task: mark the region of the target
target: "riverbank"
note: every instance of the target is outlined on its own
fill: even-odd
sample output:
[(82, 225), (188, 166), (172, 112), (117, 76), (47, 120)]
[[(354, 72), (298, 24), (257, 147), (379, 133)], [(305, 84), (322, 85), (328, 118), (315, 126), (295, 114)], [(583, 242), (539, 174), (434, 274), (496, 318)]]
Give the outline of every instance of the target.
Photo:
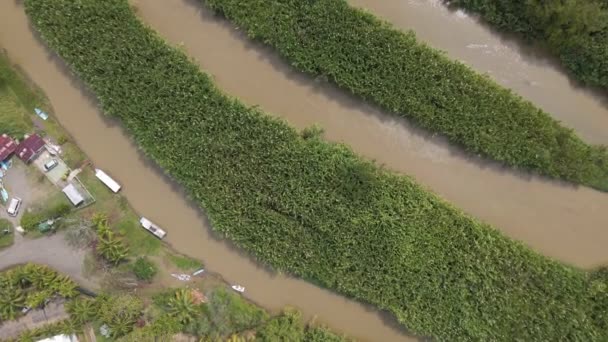
[(260, 1), (204, 0), (205, 4), (243, 29), (249, 36), (273, 47), (298, 70), (336, 84), (341, 88), (377, 105), (390, 113), (407, 119), (434, 134), (439, 134), (470, 153), (494, 160), (506, 166), (608, 191), (608, 153), (603, 149), (587, 145), (569, 130), (563, 127), (549, 115), (461, 63), (449, 60), (442, 54), (417, 40), (412, 32), (403, 33), (369, 14), (349, 6), (344, 0), (324, 0), (311, 4), (295, 0), (284, 2)]
[[(42, 3), (26, 2), (34, 21), (47, 39), (98, 94), (108, 112), (120, 117), (149, 155), (189, 188), (191, 195), (209, 211), (214, 226), (276, 267), (289, 270), (390, 310), (416, 332), (443, 338), (471, 336), (491, 338), (498, 335), (516, 333), (523, 338), (544, 338), (560, 329), (567, 329), (557, 334), (582, 333), (591, 338), (600, 337), (594, 321), (586, 321), (586, 274), (533, 254), (522, 246), (506, 239), (490, 228), (473, 220), (421, 189), (407, 178), (393, 175), (355, 157), (346, 147), (324, 143), (313, 131), (304, 131), (301, 136), (280, 121), (269, 119), (261, 111), (247, 108), (220, 93), (206, 77), (181, 53), (169, 48), (136, 20), (126, 2), (89, 2), (83, 7), (73, 8), (69, 2)], [(106, 48), (93, 51), (80, 44), (88, 25), (94, 25), (100, 34), (85, 37)], [(589, 325), (575, 328), (555, 322), (573, 317)], [(540, 321), (532, 331), (524, 321), (548, 315), (554, 318), (550, 321)], [(562, 300), (581, 303), (562, 317)], [(495, 319), (495, 326), (488, 327), (482, 323), (486, 315)], [(464, 314), (471, 323), (464, 326), (457, 323)], [(453, 271), (447, 276), (442, 270), (446, 262)], [(571, 289), (565, 292), (577, 298), (564, 298), (564, 286)], [(508, 307), (497, 304), (503, 302), (518, 303)], [(431, 279), (444, 279), (439, 287)], [(520, 277), (513, 278), (515, 263)], [(152, 65), (147, 55), (155, 57)], [(130, 94), (114, 93), (120, 89)], [(103, 75), (95, 71), (108, 69)], [(508, 308), (519, 308), (516, 314)], [(454, 312), (456, 306), (465, 311)]]
[[(132, 293), (144, 301), (150, 301), (161, 293), (172, 294), (176, 287), (197, 288), (209, 297), (215, 314), (208, 327), (203, 326), (183, 328), (191, 335), (208, 334), (219, 337), (243, 333), (242, 337), (269, 334), (277, 338), (290, 337), (281, 335), (287, 330), (307, 341), (313, 341), (317, 338), (341, 341), (346, 339), (333, 333), (318, 321), (304, 324), (297, 311), (289, 310), (287, 314), (276, 315), (264, 312), (261, 308), (235, 294), (229, 293), (229, 286), (220, 275), (207, 271), (187, 282), (176, 280), (172, 274), (190, 274), (204, 266), (200, 261), (181, 255), (140, 228), (137, 217), (124, 198), (111, 192), (94, 177), (91, 167), (81, 164), (86, 158), (55, 119), (55, 114), (44, 93), (18, 71), (14, 67), (4, 54), (0, 54), (0, 84), (4, 85), (2, 95), (8, 94), (16, 110), (9, 112), (0, 112), (0, 122), (22, 121), (22, 132), (11, 132), (15, 134), (29, 133), (36, 127), (37, 131), (51, 139), (61, 141), (61, 147), (69, 152), (68, 162), (72, 168), (83, 166), (78, 175), (96, 200), (92, 206), (71, 212), (68, 216), (61, 219), (58, 232), (53, 234), (28, 231), (25, 236), (18, 235), (18, 243), (1, 251), (0, 270), (31, 262), (46, 265), (69, 276), (87, 289), (114, 295)], [(99, 252), (100, 246), (87, 231), (92, 229), (90, 221), (101, 214), (105, 215), (109, 228), (127, 249), (122, 261), (112, 266), (104, 261)], [(11, 169), (11, 177), (33, 177), (37, 179), (27, 191), (44, 189), (43, 193), (56, 192), (63, 197), (39, 172), (17, 161), (18, 166)], [(143, 257), (152, 262), (151, 267), (155, 269), (154, 275), (142, 281), (133, 274), (133, 262)], [(259, 314), (260, 318), (253, 323), (221, 323), (246, 316), (251, 310)], [(23, 212), (36, 204), (43, 209), (56, 202), (44, 198), (40, 202), (28, 197)], [(51, 116), (45, 121), (38, 120), (32, 112), (35, 107), (44, 108)], [(24, 334), (36, 334), (52, 328), (45, 326)], [(218, 302), (212, 294), (221, 292), (222, 300)], [(7, 290), (4, 282), (0, 282), (0, 292)], [(291, 317), (286, 324), (280, 323), (285, 317)], [(137, 331), (134, 336), (150, 336)], [(127, 340), (140, 341), (137, 337), (128, 337)], [(25, 328), (21, 323), (15, 323), (20, 330)], [(149, 316), (147, 324), (156, 325)], [(210, 320), (207, 316), (198, 318)], [(9, 325), (1, 328), (12, 329)]]
[(258, 106), (268, 113), (285, 120), (301, 131), (316, 124), (323, 129), (323, 137), (331, 141), (346, 144), (359, 154), (393, 171), (411, 176), (448, 201), (469, 214), (491, 224), (509, 236), (525, 243), (543, 254), (581, 267), (590, 268), (608, 262), (608, 232), (604, 228), (608, 221), (603, 212), (608, 209), (608, 194), (589, 189), (541, 179), (505, 169), (494, 164), (465, 156), (442, 139), (431, 137), (401, 120), (394, 120), (387, 114), (330, 86), (297, 72), (269, 49), (254, 43), (241, 32), (234, 29), (230, 23), (215, 16), (197, 1), (179, 0), (147, 0), (133, 2), (141, 19), (156, 30), (168, 41), (178, 46), (197, 62), (200, 67), (211, 74), (220, 88), (251, 106)]
[(49, 98), (55, 113), (62, 124), (94, 164), (101, 165), (114, 177), (129, 186), (120, 191), (137, 212), (150, 213), (150, 218), (170, 232), (166, 239), (172, 246), (186, 254), (205, 261), (206, 270), (220, 273), (229, 283), (239, 283), (247, 287), (245, 296), (268, 309), (273, 313), (278, 313), (284, 306), (294, 306), (302, 311), (306, 320), (315, 318), (337, 330), (359, 339), (370, 340), (380, 338), (392, 341), (411, 340), (393, 318), (369, 305), (362, 304), (296, 278), (275, 272), (261, 266), (232, 244), (212, 232), (205, 216), (176, 183), (169, 180), (164, 173), (144, 156), (117, 121), (104, 115), (97, 107), (97, 102), (82, 83), (68, 70), (60, 59), (40, 41), (30, 27), (21, 4), (13, 2), (0, 2), (0, 40), (14, 62), (19, 64), (32, 80), (41, 87)]
[(420, 1), (386, 0), (348, 0), (348, 3), (387, 21), (399, 30), (406, 31), (411, 30), (415, 32), (417, 38), (432, 47), (445, 52), (447, 57), (460, 61), (482, 74), (486, 75), (495, 82), (533, 103), (567, 127), (571, 128), (589, 144), (608, 145), (608, 137), (605, 133), (608, 122), (608, 102), (602, 93), (581, 85), (569, 76), (567, 71), (544, 50), (530, 45), (515, 37), (498, 32), (463, 10), (451, 8), (436, 0)]

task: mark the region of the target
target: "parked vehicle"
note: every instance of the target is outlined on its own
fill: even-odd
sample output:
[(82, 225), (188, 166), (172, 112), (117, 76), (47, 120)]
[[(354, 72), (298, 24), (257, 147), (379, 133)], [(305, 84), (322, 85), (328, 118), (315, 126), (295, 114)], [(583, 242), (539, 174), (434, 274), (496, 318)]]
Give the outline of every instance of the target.
[(44, 164), (44, 168), (47, 172), (51, 170), (57, 166), (58, 165), (58, 161), (55, 159), (51, 159)]
[(166, 232), (156, 225), (149, 220), (144, 217), (140, 217), (140, 223), (142, 227), (160, 239), (164, 238), (166, 234)]
[(13, 198), (12, 198), (9, 205), (7, 209), (8, 214), (11, 216), (17, 216), (18, 213), (22, 202), (21, 198), (15, 197)]

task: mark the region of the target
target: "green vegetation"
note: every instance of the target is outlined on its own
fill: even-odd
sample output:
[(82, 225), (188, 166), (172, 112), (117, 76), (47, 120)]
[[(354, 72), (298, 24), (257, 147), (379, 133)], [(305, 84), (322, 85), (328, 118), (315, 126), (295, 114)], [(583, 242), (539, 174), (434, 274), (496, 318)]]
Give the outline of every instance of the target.
[(323, 327), (310, 326), (304, 327), (301, 323), (301, 316), (298, 311), (287, 309), (281, 315), (274, 317), (261, 327), (256, 334), (256, 341), (264, 342), (285, 341), (321, 342), (339, 342), (346, 341), (346, 339), (335, 334)]
[(20, 220), (20, 224), (24, 230), (29, 231), (35, 229), (39, 223), (51, 219), (56, 219), (64, 216), (68, 214), (72, 209), (71, 205), (66, 202), (62, 194), (59, 194), (63, 200), (52, 203), (44, 203), (49, 205), (40, 208), (27, 211), (24, 213)]
[(203, 0), (209, 7), (224, 15), (246, 31), (248, 35), (273, 47), (298, 70), (326, 79), (362, 98), (372, 101), (388, 111), (415, 121), (419, 125), (432, 132), (440, 133), (469, 151), (517, 168), (531, 170), (544, 175), (590, 186), (608, 191), (608, 154), (604, 149), (587, 145), (570, 130), (563, 127), (546, 113), (459, 62), (451, 61), (439, 52), (417, 41), (412, 32), (405, 33), (398, 31), (371, 15), (350, 7), (345, 0), (324, 0), (312, 1), (290, 0)]
[(82, 327), (76, 324), (70, 320), (65, 320), (54, 323), (42, 326), (42, 327), (30, 330), (23, 332), (17, 339), (6, 341), (25, 342), (35, 342), (47, 338), (61, 334), (70, 334), (77, 333), (81, 331)]
[(139, 280), (150, 281), (154, 278), (158, 271), (156, 265), (146, 257), (139, 257), (135, 262), (132, 267), (133, 272)]
[(55, 271), (48, 267), (34, 264), (25, 264), (0, 273), (0, 320), (12, 320), (18, 318), (21, 314), (21, 310), (26, 307), (33, 308), (37, 308), (43, 306), (46, 300), (56, 295), (66, 298), (72, 297), (76, 295), (76, 284), (67, 277), (59, 274)]
[(97, 234), (97, 244), (96, 248), (98, 253), (107, 261), (115, 265), (117, 265), (123, 261), (126, 260), (129, 255), (129, 247), (121, 237), (120, 237), (109, 227), (107, 218), (103, 215), (98, 215), (92, 219), (96, 228)]
[(518, 34), (524, 38), (547, 47), (552, 53), (556, 54), (569, 71), (584, 83), (608, 89), (608, 2), (604, 0), (571, 0), (549, 1), (536, 0), (518, 1), (486, 0), (450, 0), (449, 3), (480, 14), (484, 20), (504, 31)]
[(12, 245), (14, 241), (14, 231), (13, 226), (11, 222), (5, 219), (0, 219), (0, 249), (7, 247)]
[[(145, 153), (188, 190), (191, 198), (205, 208), (213, 227), (276, 269), (290, 272), (390, 312), (412, 332), (442, 340), (607, 340), (608, 333), (598, 318), (602, 315), (595, 303), (603, 303), (608, 293), (606, 279), (594, 281), (589, 273), (550, 260), (503, 236), (491, 227), (469, 217), (420, 187), (409, 178), (392, 174), (356, 156), (346, 146), (330, 144), (317, 137), (304, 138), (287, 125), (222, 94), (205, 75), (181, 52), (170, 47), (138, 21), (125, 0), (26, 0), (26, 9), (35, 28), (97, 96), (106, 112), (121, 119)], [(375, 23), (369, 16), (352, 11), (363, 20)], [(335, 9), (329, 5), (326, 10), (329, 18)]]
[(7, 57), (0, 50), (0, 126), (2, 130), (0, 134), (7, 134), (14, 137), (21, 137), (33, 128), (33, 124), (30, 117), (27, 114), (27, 108), (31, 107), (33, 110), (33, 105), (36, 101), (36, 96), (27, 87), (27, 85), (17, 72), (16, 73)]
[(170, 254), (169, 257), (170, 261), (178, 268), (185, 271), (189, 271), (198, 269), (202, 267), (202, 265), (200, 261), (191, 258), (186, 256), (178, 255), (174, 254)]

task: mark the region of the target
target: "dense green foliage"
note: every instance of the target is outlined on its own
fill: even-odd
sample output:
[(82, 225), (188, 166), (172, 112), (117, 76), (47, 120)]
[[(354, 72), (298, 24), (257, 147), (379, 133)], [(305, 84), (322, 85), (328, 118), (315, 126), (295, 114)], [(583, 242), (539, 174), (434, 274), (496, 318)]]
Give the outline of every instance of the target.
[(36, 211), (26, 211), (23, 215), (20, 220), (20, 224), (24, 230), (31, 230), (36, 228), (38, 224), (44, 221), (51, 219), (56, 219), (66, 215), (71, 211), (71, 207), (68, 203), (62, 202), (58, 202), (46, 208)]
[(216, 288), (209, 294), (207, 303), (197, 303), (189, 289), (180, 289), (160, 294), (155, 297), (155, 304), (165, 312), (180, 323), (180, 331), (196, 336), (203, 336), (215, 339), (225, 337), (230, 334), (257, 327), (269, 317), (264, 310), (248, 302), (237, 295), (222, 288)]
[(401, 33), (371, 15), (350, 7), (345, 0), (317, 0), (313, 1), (285, 0), (203, 0), (214, 10), (224, 15), (246, 31), (250, 37), (258, 39), (273, 47), (298, 70), (327, 79), (361, 97), (374, 102), (390, 112), (409, 118), (430, 131), (442, 134), (471, 152), (485, 156), (514, 167), (531, 170), (549, 176), (608, 190), (608, 154), (603, 149), (586, 145), (568, 129), (561, 126), (547, 114), (487, 78), (476, 73), (461, 63), (452, 61), (437, 51), (419, 43), (411, 32)]
[(96, 250), (105, 260), (115, 265), (117, 265), (126, 259), (129, 254), (129, 248), (122, 238), (117, 235), (108, 225), (107, 217), (101, 215), (96, 215), (93, 219), (94, 225), (95, 223), (97, 235), (97, 243)]
[(45, 300), (57, 295), (68, 298), (72, 297), (76, 295), (76, 284), (67, 277), (59, 274), (55, 271), (47, 266), (32, 264), (25, 264), (0, 273), (0, 320), (11, 320), (17, 318), (21, 313), (21, 309), (26, 307), (33, 308), (41, 307), (45, 304)]
[(156, 274), (158, 270), (155, 264), (146, 257), (139, 257), (135, 262), (132, 267), (134, 273), (138, 279), (146, 281), (151, 281)]
[(287, 309), (282, 314), (272, 318), (257, 330), (256, 335), (256, 341), (264, 342), (285, 341), (320, 342), (341, 342), (346, 341), (346, 339), (333, 333), (326, 328), (309, 325), (305, 327), (301, 322), (301, 316), (299, 312), (291, 309)]
[[(539, 256), (520, 244), (506, 238), (492, 228), (465, 215), (423, 189), (407, 177), (395, 175), (357, 157), (345, 146), (326, 143), (318, 137), (304, 138), (287, 125), (222, 94), (205, 75), (181, 52), (170, 47), (137, 20), (125, 0), (25, 0), (26, 10), (43, 39), (57, 52), (98, 97), (105, 112), (122, 120), (144, 152), (187, 189), (192, 199), (205, 208), (213, 227), (266, 263), (391, 312), (412, 332), (442, 340), (607, 340), (608, 333), (594, 318), (600, 315), (589, 301), (608, 296), (606, 287), (596, 286), (589, 274)], [(356, 15), (374, 23), (367, 15)]]
[(525, 38), (546, 46), (549, 50), (557, 55), (561, 61), (574, 75), (587, 84), (598, 86), (608, 89), (608, 2), (604, 0), (559, 0), (549, 1), (537, 0), (515, 1), (489, 0), (450, 0), (451, 4), (480, 14), (485, 20), (502, 30), (519, 34)]

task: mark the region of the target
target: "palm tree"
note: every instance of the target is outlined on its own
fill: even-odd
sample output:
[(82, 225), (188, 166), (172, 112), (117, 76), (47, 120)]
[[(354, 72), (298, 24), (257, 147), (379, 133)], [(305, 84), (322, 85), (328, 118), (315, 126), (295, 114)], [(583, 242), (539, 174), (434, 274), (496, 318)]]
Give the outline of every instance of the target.
[(11, 286), (2, 286), (0, 289), (0, 320), (11, 320), (15, 319), (20, 311), (25, 305), (26, 298), (22, 290), (18, 287), (10, 285)]
[(180, 289), (175, 292), (173, 299), (172, 297), (168, 303), (169, 307), (169, 314), (177, 319), (180, 323), (185, 324), (191, 323), (197, 315), (197, 306), (194, 301), (192, 294), (186, 289)]
[(71, 319), (78, 324), (83, 324), (92, 321), (96, 316), (98, 308), (97, 302), (93, 300), (80, 299), (76, 299), (69, 302), (66, 306)]
[(99, 242), (98, 246), (100, 254), (106, 259), (111, 262), (115, 264), (119, 263), (123, 260), (127, 258), (128, 254), (128, 248), (120, 239), (115, 236), (113, 231), (106, 227), (100, 227), (99, 232)]

